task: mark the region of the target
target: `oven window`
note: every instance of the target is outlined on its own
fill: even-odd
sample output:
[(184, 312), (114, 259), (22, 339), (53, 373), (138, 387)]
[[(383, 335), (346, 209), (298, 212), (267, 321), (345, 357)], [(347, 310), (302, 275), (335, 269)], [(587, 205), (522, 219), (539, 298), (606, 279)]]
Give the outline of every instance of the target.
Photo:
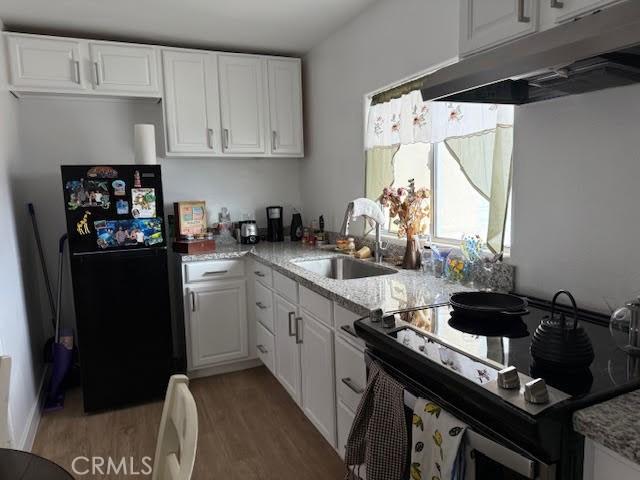
[(477, 451), (473, 451), (472, 454), (475, 461), (475, 480), (529, 480), (524, 476), (519, 474), (507, 468)]

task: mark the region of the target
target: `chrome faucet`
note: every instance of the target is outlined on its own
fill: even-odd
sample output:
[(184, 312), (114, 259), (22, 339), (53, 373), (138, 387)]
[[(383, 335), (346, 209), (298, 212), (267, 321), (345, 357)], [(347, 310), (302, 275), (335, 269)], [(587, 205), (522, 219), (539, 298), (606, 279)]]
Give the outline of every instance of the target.
[[(381, 263), (383, 258), (383, 253), (387, 247), (383, 243), (381, 238), (382, 224), (367, 216), (363, 215), (361, 217), (374, 222), (375, 224), (375, 234), (374, 257), (376, 263)], [(358, 217), (353, 217), (354, 206), (354, 202), (349, 202), (345, 214), (340, 234), (343, 236), (349, 236), (349, 225), (351, 220)]]

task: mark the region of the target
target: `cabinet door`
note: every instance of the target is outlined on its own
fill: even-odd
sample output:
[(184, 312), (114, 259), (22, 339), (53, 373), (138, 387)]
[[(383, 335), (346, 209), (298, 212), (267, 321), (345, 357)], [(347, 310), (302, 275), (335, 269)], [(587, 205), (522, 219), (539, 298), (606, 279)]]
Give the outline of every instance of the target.
[(7, 35), (11, 76), (11, 84), (16, 87), (42, 88), (44, 90), (83, 90), (87, 88), (80, 62), (81, 62), (81, 42), (74, 40), (33, 36)]
[(190, 329), (191, 361), (192, 367), (203, 367), (248, 357), (246, 301), (247, 301), (245, 280), (213, 282), (207, 285), (189, 288), (187, 299), (190, 303), (190, 313), (189, 317)]
[(302, 320), (298, 325), (298, 337), (301, 344), (302, 388), (302, 407), (306, 415), (332, 446), (336, 445), (336, 410), (334, 380), (333, 334), (331, 329), (309, 315), (303, 309), (300, 316)]
[(233, 154), (265, 154), (265, 124), (264, 111), (265, 107), (264, 86), (264, 62), (262, 58), (242, 55), (230, 55), (224, 54), (219, 56), (220, 97), (221, 117), (223, 132), (223, 152)]
[(152, 47), (90, 42), (89, 47), (93, 70), (94, 90), (98, 91), (126, 93), (142, 95), (159, 95), (159, 85), (156, 49)]
[(271, 152), (274, 154), (303, 155), (302, 110), (301, 72), (300, 59), (286, 60), (281, 59), (273, 60), (267, 60), (269, 80), (269, 103), (271, 138)]
[(168, 153), (220, 154), (221, 150), (219, 120), (217, 63), (215, 54), (186, 52), (166, 50), (162, 52), (164, 78), (164, 103)]
[(462, 56), (480, 51), (515, 39), (537, 31), (538, 19), (538, 2), (533, 0), (462, 0), (460, 6), (460, 55)]
[(610, 5), (616, 3), (620, 3), (621, 0), (562, 0), (556, 3), (557, 7), (555, 9), (557, 22), (561, 22), (574, 19), (575, 18), (592, 12), (596, 10)]
[(292, 304), (276, 294), (274, 294), (274, 299), (276, 359), (276, 376), (283, 386), (299, 405), (301, 401), (300, 351), (300, 346), (296, 342), (295, 334), (289, 335), (295, 331), (295, 318), (297, 315), (297, 308)]

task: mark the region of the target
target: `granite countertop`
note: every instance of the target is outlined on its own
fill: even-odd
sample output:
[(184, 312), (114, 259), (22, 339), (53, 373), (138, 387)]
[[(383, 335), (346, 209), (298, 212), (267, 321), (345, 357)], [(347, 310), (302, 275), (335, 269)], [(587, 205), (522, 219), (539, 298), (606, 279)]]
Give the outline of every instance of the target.
[(573, 421), (574, 429), (589, 439), (610, 449), (622, 456), (640, 465), (640, 389), (573, 413)]
[(403, 270), (393, 266), (399, 272), (392, 274), (358, 279), (342, 280), (335, 280), (313, 273), (296, 265), (291, 261), (303, 259), (329, 258), (345, 255), (329, 249), (322, 249), (289, 242), (275, 243), (262, 242), (254, 246), (242, 245), (218, 246), (214, 253), (194, 255), (181, 255), (181, 262), (190, 262), (234, 258), (249, 256), (318, 293), (359, 314), (366, 315), (372, 310), (380, 308), (385, 312), (399, 309), (431, 305), (448, 301), (451, 292), (470, 290), (459, 284), (455, 284), (421, 271)]

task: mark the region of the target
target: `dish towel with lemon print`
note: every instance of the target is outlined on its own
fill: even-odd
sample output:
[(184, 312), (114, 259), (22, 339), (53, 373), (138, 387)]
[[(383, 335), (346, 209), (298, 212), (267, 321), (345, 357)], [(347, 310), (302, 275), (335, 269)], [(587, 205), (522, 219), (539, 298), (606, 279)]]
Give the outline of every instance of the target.
[(412, 444), (410, 470), (410, 480), (464, 480), (464, 458), (462, 444), (466, 425), (443, 410), (436, 404), (418, 397), (414, 406), (412, 422)]

